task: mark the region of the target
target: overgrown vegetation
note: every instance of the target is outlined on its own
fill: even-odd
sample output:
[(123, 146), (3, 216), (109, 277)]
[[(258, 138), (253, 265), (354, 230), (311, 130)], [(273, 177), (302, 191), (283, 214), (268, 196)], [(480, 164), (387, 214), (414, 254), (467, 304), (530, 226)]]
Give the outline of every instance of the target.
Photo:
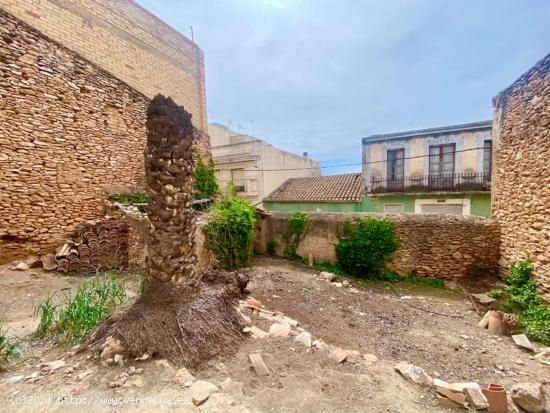
[(0, 371), (4, 371), (6, 368), (10, 360), (18, 355), (18, 348), (17, 344), (12, 342), (8, 337), (4, 325), (4, 320), (0, 318)]
[(357, 218), (354, 225), (348, 222), (345, 223), (343, 228), (344, 236), (340, 238), (336, 251), (338, 267), (347, 274), (351, 274), (369, 279), (380, 280), (384, 279), (388, 273), (386, 265), (390, 255), (399, 247), (399, 242), (394, 235), (394, 226), (393, 222), (385, 219), (370, 217), (364, 218)]
[(503, 282), (508, 286), (504, 289), (500, 290), (494, 290), (489, 293), (492, 297), (500, 300), (504, 311), (517, 314), (522, 330), (529, 338), (546, 344), (550, 344), (550, 309), (545, 303), (541, 295), (537, 290), (538, 284), (532, 275), (533, 266), (529, 261), (525, 260), (518, 263), (511, 265), (508, 275), (503, 278)]
[(278, 244), (275, 240), (271, 240), (267, 242), (266, 247), (266, 252), (271, 256), (275, 256), (276, 254), (276, 249), (278, 245)]
[(283, 253), (288, 259), (298, 259), (297, 251), (299, 244), (305, 236), (307, 224), (310, 219), (306, 213), (299, 211), (293, 211), (289, 217), (286, 230), (284, 231), (282, 235), (285, 246)]
[(53, 295), (39, 306), (40, 322), (36, 334), (40, 337), (54, 337), (58, 339), (64, 344), (73, 345), (82, 341), (100, 321), (107, 317), (116, 307), (126, 300), (126, 292), (124, 282), (118, 278), (114, 272), (102, 277), (86, 282), (79, 286), (74, 294), (65, 296), (59, 305), (53, 302)]
[(213, 197), (219, 195), (220, 189), (215, 175), (214, 162), (211, 158), (208, 164), (204, 162), (202, 157), (198, 152), (195, 153), (196, 163), (194, 171), (194, 188), (193, 199), (204, 199)]
[(229, 184), (228, 193), (220, 200), (214, 203), (209, 212), (208, 223), (203, 229), (206, 239), (205, 246), (216, 254), (216, 257), (224, 269), (229, 270), (235, 269), (245, 265), (251, 253), (251, 246), (254, 236), (256, 219), (254, 206), (247, 200), (236, 196), (234, 189)]
[(121, 204), (130, 204), (143, 203), (147, 203), (147, 194), (145, 193), (134, 193), (136, 194), (119, 195), (113, 196), (113, 200)]

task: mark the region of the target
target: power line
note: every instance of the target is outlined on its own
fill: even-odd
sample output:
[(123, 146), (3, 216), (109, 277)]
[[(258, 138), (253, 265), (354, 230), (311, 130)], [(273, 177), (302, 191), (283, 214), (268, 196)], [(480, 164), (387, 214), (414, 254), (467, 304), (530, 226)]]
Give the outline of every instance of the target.
[[(399, 158), (398, 160), (405, 160), (422, 158), (429, 157), (438, 157), (442, 155), (460, 153), (475, 150), (488, 149), (484, 147), (477, 147), (471, 148), (434, 154), (422, 155)], [(308, 170), (312, 170), (319, 169), (316, 167), (306, 167), (302, 168), (293, 168), (271, 169), (238, 169), (240, 170), (250, 172), (270, 172), (287, 171)], [(324, 166), (320, 166), (321, 169), (332, 168), (346, 167), (353, 166), (358, 166), (382, 163), (388, 162), (388, 160), (381, 160), (379, 161), (373, 161), (361, 163), (355, 163), (332, 165)]]

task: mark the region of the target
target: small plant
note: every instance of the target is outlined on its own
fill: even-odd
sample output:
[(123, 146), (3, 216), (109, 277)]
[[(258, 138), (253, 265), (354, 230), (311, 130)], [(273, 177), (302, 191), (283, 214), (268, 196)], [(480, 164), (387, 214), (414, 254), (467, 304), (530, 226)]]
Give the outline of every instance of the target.
[(147, 203), (148, 199), (148, 198), (146, 193), (135, 193), (137, 194), (118, 195), (113, 197), (113, 201), (123, 204)]
[(235, 196), (229, 184), (229, 190), (222, 200), (215, 203), (210, 209), (208, 223), (203, 229), (206, 239), (205, 246), (216, 254), (216, 257), (224, 269), (231, 270), (244, 266), (248, 259), (251, 253), (251, 244), (254, 237), (256, 220), (254, 207), (248, 200)]
[(220, 193), (219, 186), (215, 174), (215, 165), (212, 159), (206, 164), (203, 160), (202, 156), (197, 152), (195, 152), (196, 163), (194, 171), (194, 191), (193, 195), (194, 199), (202, 199), (214, 197)]
[(11, 359), (18, 355), (18, 351), (17, 344), (11, 342), (6, 333), (4, 326), (4, 320), (0, 318), (0, 371), (5, 370), (8, 364)]
[(276, 251), (278, 244), (275, 240), (269, 240), (266, 245), (266, 249), (267, 253), (271, 256), (275, 256), (276, 255)]
[(285, 243), (284, 254), (286, 258), (293, 259), (298, 258), (297, 251), (299, 244), (305, 236), (307, 224), (309, 219), (308, 215), (306, 213), (298, 211), (293, 211), (289, 217), (286, 230), (282, 234)]
[(106, 275), (102, 278), (86, 282), (78, 287), (74, 295), (65, 296), (61, 304), (53, 304), (53, 296), (48, 297), (46, 301), (40, 305), (39, 310), (41, 317), (37, 332), (39, 337), (53, 336), (59, 339), (64, 344), (72, 345), (81, 342), (100, 321), (107, 317), (112, 311), (126, 299), (126, 293), (124, 283), (113, 273)]
[(491, 297), (500, 299), (502, 307), (505, 312), (516, 313), (523, 332), (532, 339), (546, 344), (550, 344), (550, 309), (545, 303), (541, 295), (537, 290), (538, 284), (532, 275), (533, 266), (529, 261), (525, 260), (511, 266), (509, 272), (502, 280), (508, 286), (503, 290), (494, 290), (490, 292)]
[(324, 271), (333, 273), (338, 275), (345, 276), (352, 276), (348, 274), (347, 274), (343, 271), (336, 265), (335, 265), (328, 261), (323, 261), (325, 262), (315, 262), (314, 264), (314, 268), (320, 271)]
[(386, 272), (386, 264), (390, 255), (399, 247), (399, 242), (394, 236), (394, 224), (390, 220), (369, 217), (367, 218), (358, 218), (354, 226), (348, 229), (349, 235), (345, 238), (341, 238), (336, 248), (336, 252), (338, 265), (344, 272), (365, 278), (383, 280)]

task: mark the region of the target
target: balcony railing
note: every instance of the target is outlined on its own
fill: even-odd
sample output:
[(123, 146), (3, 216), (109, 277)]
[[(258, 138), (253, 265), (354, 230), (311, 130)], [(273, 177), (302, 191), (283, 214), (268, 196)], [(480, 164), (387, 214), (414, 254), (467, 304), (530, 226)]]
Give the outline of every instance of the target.
[(413, 193), (436, 192), (488, 192), (491, 188), (491, 173), (481, 172), (483, 173), (435, 174), (437, 175), (418, 175), (408, 176), (391, 180), (372, 177), (370, 191), (372, 194), (387, 193)]

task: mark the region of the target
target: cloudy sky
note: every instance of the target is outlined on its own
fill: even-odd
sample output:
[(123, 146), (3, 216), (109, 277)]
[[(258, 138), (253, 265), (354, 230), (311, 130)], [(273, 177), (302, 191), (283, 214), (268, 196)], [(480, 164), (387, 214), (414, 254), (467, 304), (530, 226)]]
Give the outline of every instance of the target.
[(207, 99), (209, 121), (232, 125), (235, 130), (254, 134), (279, 147), (299, 153), (307, 150), (312, 157), (321, 160), (324, 174), (361, 170), (359, 165), (330, 169), (330, 165), (361, 163), (360, 139), (371, 134), (440, 126), (490, 119), (492, 115), (491, 98), (533, 65), (550, 51), (550, 1), (543, 0), (181, 0), (137, 0), (145, 7), (183, 33), (190, 36), (189, 26), (193, 26), (195, 40), (205, 52)]

